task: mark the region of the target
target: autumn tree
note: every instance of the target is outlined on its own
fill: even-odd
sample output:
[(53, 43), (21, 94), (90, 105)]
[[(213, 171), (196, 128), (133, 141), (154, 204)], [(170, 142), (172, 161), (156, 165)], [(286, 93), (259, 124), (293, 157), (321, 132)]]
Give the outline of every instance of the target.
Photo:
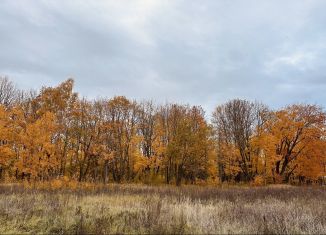
[(180, 185), (183, 179), (194, 183), (196, 179), (206, 179), (210, 176), (209, 172), (213, 170), (215, 166), (212, 160), (212, 144), (210, 138), (210, 130), (205, 120), (203, 111), (201, 107), (192, 107), (173, 104), (173, 105), (166, 107), (162, 114), (161, 121), (163, 121), (165, 130), (162, 140), (166, 142), (166, 150), (165, 157), (163, 162), (166, 173), (166, 177), (168, 184), (173, 177), (177, 185)]
[(70, 135), (69, 142), (70, 146), (68, 154), (70, 153), (69, 158), (69, 163), (68, 167), (71, 177), (75, 174), (78, 181), (86, 181), (89, 175), (89, 179), (96, 180), (98, 177), (98, 162), (102, 152), (100, 139), (101, 137), (101, 119), (97, 115), (95, 111), (95, 107), (93, 102), (89, 102), (85, 99), (81, 99), (83, 100), (78, 101), (75, 107), (75, 109), (72, 115), (72, 119), (70, 129)]
[(26, 122), (22, 114), (18, 110), (15, 114), (14, 120), (16, 124), (16, 128), (20, 130), (15, 140), (15, 150), (17, 158), (15, 162), (16, 174), (17, 178), (32, 180), (48, 180), (53, 177), (56, 171), (56, 167), (58, 167), (57, 159), (55, 155), (54, 134), (56, 130), (56, 126), (55, 117), (52, 113), (48, 112), (44, 114), (33, 123)]
[(161, 164), (165, 151), (164, 143), (162, 143), (162, 134), (163, 136), (162, 127), (159, 121), (159, 106), (154, 105), (153, 102), (149, 101), (148, 102), (144, 101), (138, 105), (137, 118), (137, 134), (139, 145), (139, 154), (137, 157), (137, 161), (135, 167), (135, 171), (139, 174), (137, 175), (148, 179), (150, 181), (156, 178), (160, 177)]
[(265, 124), (265, 140), (262, 144), (266, 152), (266, 153), (273, 163), (273, 167), (272, 170), (275, 181), (281, 181), (288, 182), (290, 178), (293, 174), (298, 174), (303, 176), (314, 175), (316, 178), (321, 172), (325, 156), (325, 114), (320, 106), (312, 105), (292, 105), (278, 111), (274, 112), (272, 119)]
[(107, 106), (105, 108), (105, 118), (104, 122), (105, 126), (105, 135), (104, 139), (107, 152), (111, 155), (107, 159), (106, 163), (108, 167), (108, 169), (112, 174), (113, 180), (119, 182), (123, 180), (131, 180), (133, 175), (133, 166), (134, 162), (133, 151), (135, 142), (136, 130), (136, 120), (137, 104), (134, 102), (129, 100), (122, 96), (118, 96), (111, 99), (107, 102)]
[(266, 113), (266, 107), (262, 104), (250, 102), (245, 100), (235, 99), (217, 107), (213, 114), (212, 122), (214, 126), (216, 138), (218, 158), (220, 177), (223, 180), (227, 178), (226, 173), (233, 175), (239, 180), (243, 180), (248, 181), (252, 180), (255, 175), (256, 171), (253, 164), (255, 156), (255, 150), (252, 141), (253, 136), (258, 133), (257, 131), (265, 121)]
[(193, 183), (212, 180), (218, 175), (221, 180), (250, 181), (258, 177), (264, 176), (266, 182), (288, 182), (292, 180), (298, 180), (302, 183), (316, 180), (326, 174), (326, 140), (325, 113), (320, 106), (313, 105), (293, 105), (273, 112), (260, 103), (236, 99), (218, 106), (213, 114), (212, 125), (207, 122), (203, 109), (199, 106), (194, 106), (175, 104), (156, 105), (150, 101), (137, 102), (120, 95), (110, 99), (88, 100), (80, 97), (73, 90), (74, 81), (69, 79), (55, 87), (44, 87), (39, 91), (18, 91), (9, 79), (1, 78), (0, 83), (0, 178), (14, 178), (18, 180), (43, 181), (63, 177), (75, 180), (107, 183), (111, 181), (115, 182), (174, 183), (179, 186), (182, 182)]
[(56, 117), (57, 130), (56, 137), (56, 154), (59, 159), (60, 163), (60, 168), (58, 174), (63, 176), (66, 172), (66, 168), (68, 159), (68, 153), (71, 149), (70, 140), (71, 135), (73, 134), (71, 129), (72, 127), (73, 117), (76, 117), (76, 105), (78, 101), (78, 94), (73, 91), (73, 87), (74, 83), (73, 79), (69, 79), (55, 87), (43, 87), (40, 92), (40, 94), (31, 101), (31, 106), (33, 110), (34, 115), (38, 118), (37, 116), (47, 112), (53, 113)]
[(12, 146), (13, 141), (15, 140), (14, 135), (14, 128), (12, 124), (11, 117), (11, 112), (10, 112), (2, 105), (0, 105), (0, 179), (4, 178), (3, 177), (4, 171), (11, 167), (13, 161), (15, 156)]

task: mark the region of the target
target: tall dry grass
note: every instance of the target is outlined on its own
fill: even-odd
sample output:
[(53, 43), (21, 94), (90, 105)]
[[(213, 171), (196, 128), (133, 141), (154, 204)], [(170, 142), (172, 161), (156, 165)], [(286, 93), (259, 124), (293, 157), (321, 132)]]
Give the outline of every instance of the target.
[(90, 233), (101, 234), (123, 233), (134, 234), (144, 233), (149, 234), (224, 234), (228, 233), (241, 234), (326, 234), (326, 189), (321, 187), (273, 187), (249, 188), (239, 187), (223, 188), (188, 186), (178, 188), (169, 186), (154, 187), (137, 185), (115, 185), (89, 190), (78, 189), (73, 191), (67, 190), (55, 190), (25, 189), (18, 185), (0, 186), (0, 234), (38, 233), (55, 234), (86, 234)]

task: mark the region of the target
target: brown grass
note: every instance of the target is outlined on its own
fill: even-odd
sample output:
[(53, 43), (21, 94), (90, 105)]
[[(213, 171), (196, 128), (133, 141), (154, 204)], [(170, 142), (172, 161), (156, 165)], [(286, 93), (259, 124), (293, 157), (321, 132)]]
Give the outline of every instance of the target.
[(81, 189), (73, 190), (55, 190), (25, 189), (19, 185), (1, 185), (0, 190), (0, 234), (34, 233), (59, 234), (87, 234), (91, 233), (100, 234), (124, 233), (131, 234), (224, 234), (228, 233), (239, 234), (247, 233), (254, 234), (326, 234), (326, 189), (321, 187), (288, 187), (280, 186), (247, 188), (249, 187), (235, 187), (225, 188), (190, 186), (179, 187), (163, 186), (156, 187), (137, 185), (113, 185), (95, 188), (91, 190)]

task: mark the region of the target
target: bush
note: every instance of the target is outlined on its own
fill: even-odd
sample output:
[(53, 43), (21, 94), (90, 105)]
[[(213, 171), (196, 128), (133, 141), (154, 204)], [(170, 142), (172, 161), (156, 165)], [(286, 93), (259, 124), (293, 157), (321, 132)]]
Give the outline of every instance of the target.
[(265, 180), (263, 176), (259, 175), (257, 175), (256, 177), (255, 175), (253, 182), (252, 181), (252, 186), (261, 186), (265, 185)]

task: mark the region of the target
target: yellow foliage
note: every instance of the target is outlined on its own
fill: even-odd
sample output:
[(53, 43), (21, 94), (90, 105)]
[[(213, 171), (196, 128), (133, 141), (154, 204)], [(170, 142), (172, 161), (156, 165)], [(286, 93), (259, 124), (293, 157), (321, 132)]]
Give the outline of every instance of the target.
[(25, 187), (41, 187), (49, 189), (74, 188), (96, 189), (95, 183), (130, 182), (137, 180), (147, 183), (174, 183), (210, 184), (227, 182), (252, 181), (252, 185), (262, 185), (262, 176), (269, 182), (283, 182), (295, 177), (310, 180), (316, 180), (320, 177), (326, 175), (326, 116), (322, 108), (314, 105), (294, 105), (275, 111), (269, 111), (247, 101), (236, 100), (217, 108), (214, 115), (217, 128), (207, 122), (204, 110), (199, 106), (194, 106), (174, 104), (156, 105), (151, 102), (138, 102), (130, 100), (123, 96), (92, 101), (81, 99), (73, 91), (73, 80), (69, 79), (56, 87), (45, 87), (37, 94), (28, 96), (10, 107), (0, 105), (0, 180), (12, 179), (24, 182)]

